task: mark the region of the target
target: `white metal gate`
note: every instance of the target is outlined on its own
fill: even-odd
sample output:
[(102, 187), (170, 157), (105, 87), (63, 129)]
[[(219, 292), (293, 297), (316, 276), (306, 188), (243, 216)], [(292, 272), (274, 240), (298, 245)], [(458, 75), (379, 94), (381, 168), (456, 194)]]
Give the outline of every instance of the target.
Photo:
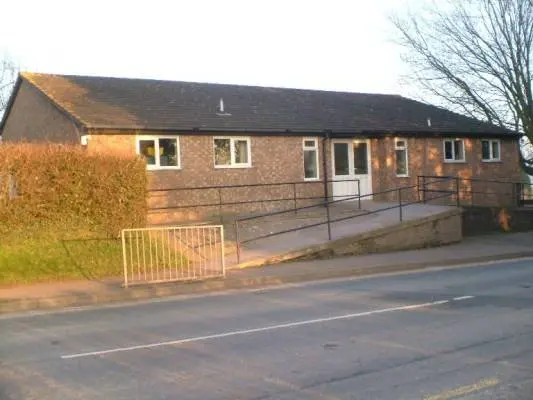
[(164, 282), (201, 279), (224, 276), (225, 272), (224, 249), (224, 234), (222, 225), (215, 226), (192, 226), (127, 229), (122, 230), (122, 239), (124, 270), (124, 287), (135, 284)]

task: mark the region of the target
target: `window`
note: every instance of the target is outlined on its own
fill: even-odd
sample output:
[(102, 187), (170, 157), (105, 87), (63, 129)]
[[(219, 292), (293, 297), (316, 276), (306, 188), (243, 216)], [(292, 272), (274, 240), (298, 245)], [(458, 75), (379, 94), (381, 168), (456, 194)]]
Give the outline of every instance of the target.
[(214, 137), (214, 156), (215, 168), (230, 168), (249, 167), (251, 166), (250, 155), (250, 138), (230, 137)]
[(482, 160), (486, 162), (495, 161), (500, 161), (500, 140), (481, 140), (482, 150)]
[(368, 159), (367, 142), (353, 142), (353, 151), (354, 159), (353, 157), (354, 167), (354, 175), (364, 175), (368, 174)]
[(180, 169), (180, 160), (179, 141), (177, 137), (173, 136), (144, 136), (137, 138), (137, 153), (145, 158), (147, 165), (147, 169), (151, 170), (160, 169)]
[(444, 142), (444, 158), (445, 162), (464, 162), (465, 160), (464, 144), (464, 140), (460, 139), (445, 139)]
[(349, 152), (348, 143), (334, 143), (334, 176), (344, 176), (350, 174), (349, 167)]
[(317, 139), (304, 139), (303, 142), (304, 180), (313, 180), (319, 178), (318, 165), (318, 143)]
[(407, 139), (395, 139), (395, 145), (396, 167), (396, 176), (403, 177), (408, 177), (408, 162)]

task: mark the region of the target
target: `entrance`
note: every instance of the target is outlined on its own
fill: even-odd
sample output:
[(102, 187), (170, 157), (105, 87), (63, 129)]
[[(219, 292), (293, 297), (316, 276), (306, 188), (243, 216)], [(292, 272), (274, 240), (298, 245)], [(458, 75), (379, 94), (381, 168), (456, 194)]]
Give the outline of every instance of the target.
[[(334, 200), (339, 200), (343, 198), (353, 197), (358, 195), (363, 196), (372, 193), (371, 169), (370, 158), (370, 141), (365, 139), (363, 140), (344, 140), (336, 139), (332, 141), (332, 158), (333, 162), (332, 185)], [(361, 193), (358, 193), (358, 185), (355, 179), (360, 180), (360, 189)], [(372, 199), (369, 195), (363, 199)]]

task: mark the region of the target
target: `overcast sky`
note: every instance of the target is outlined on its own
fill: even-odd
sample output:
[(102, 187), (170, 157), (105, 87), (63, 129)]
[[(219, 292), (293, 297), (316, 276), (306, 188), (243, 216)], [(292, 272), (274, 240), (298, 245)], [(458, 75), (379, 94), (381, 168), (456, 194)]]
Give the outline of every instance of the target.
[(407, 71), (400, 60), (400, 50), (393, 42), (394, 32), (387, 18), (390, 13), (405, 6), (406, 0), (195, 0), (142, 1), (94, 0), (78, 1), (47, 0), (35, 1), (1, 0), (0, 19), (0, 53), (8, 56), (23, 70), (49, 73), (135, 77), (163, 79), (366, 92), (409, 94), (409, 89), (401, 85), (401, 75)]

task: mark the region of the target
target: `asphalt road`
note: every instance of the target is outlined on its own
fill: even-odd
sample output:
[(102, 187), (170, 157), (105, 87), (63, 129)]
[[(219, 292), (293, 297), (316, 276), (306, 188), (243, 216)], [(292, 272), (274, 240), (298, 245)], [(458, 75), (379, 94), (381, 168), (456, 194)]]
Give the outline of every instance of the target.
[(200, 399), (430, 399), (533, 399), (533, 259), (482, 266), (359, 279), (309, 283), (279, 288), (146, 302), (141, 304), (0, 317), (0, 399)]

